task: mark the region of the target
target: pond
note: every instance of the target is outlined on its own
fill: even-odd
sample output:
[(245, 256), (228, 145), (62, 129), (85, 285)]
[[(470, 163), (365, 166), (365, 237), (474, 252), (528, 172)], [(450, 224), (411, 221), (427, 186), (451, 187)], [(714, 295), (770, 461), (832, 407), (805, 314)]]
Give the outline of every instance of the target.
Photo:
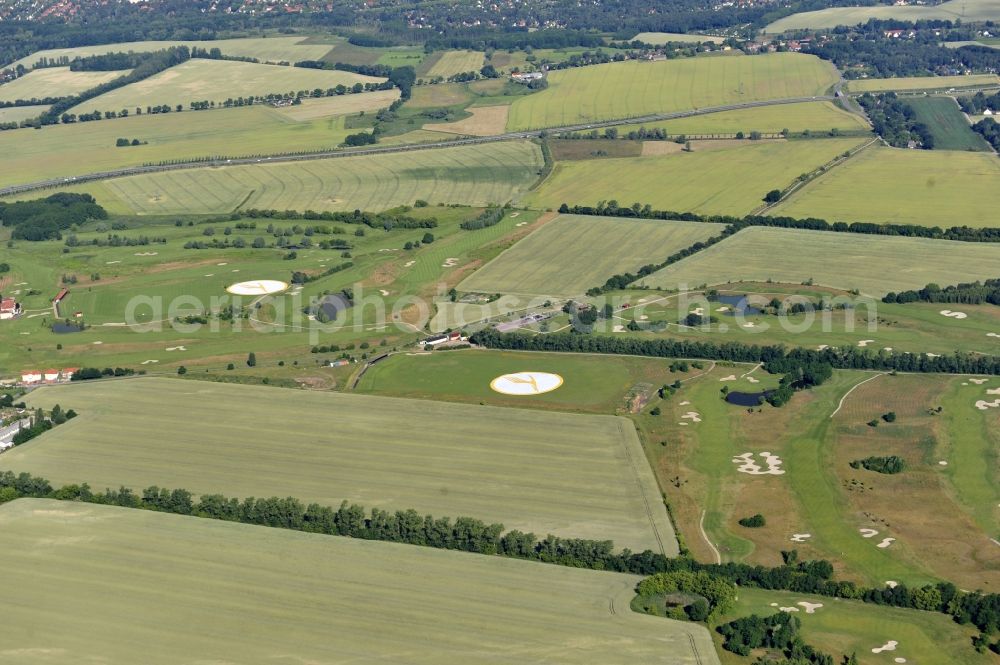
[(759, 406), (773, 391), (767, 389), (766, 391), (750, 393), (749, 392), (731, 391), (727, 393), (725, 399), (728, 403), (740, 406), (751, 407)]
[(748, 298), (746, 295), (719, 295), (716, 300), (722, 304), (729, 306), (729, 311), (723, 313), (733, 317), (738, 311), (744, 316), (761, 314), (761, 310), (749, 305)]
[(57, 323), (53, 323), (51, 328), (53, 333), (59, 334), (63, 334), (80, 332), (84, 330), (83, 326), (70, 323), (65, 323), (59, 322)]

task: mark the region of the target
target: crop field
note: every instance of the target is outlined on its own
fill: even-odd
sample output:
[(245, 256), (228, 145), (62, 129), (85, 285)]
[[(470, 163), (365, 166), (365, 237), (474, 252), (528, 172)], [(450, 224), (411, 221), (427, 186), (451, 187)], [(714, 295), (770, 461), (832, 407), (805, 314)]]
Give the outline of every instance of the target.
[[(90, 385), (68, 385), (32, 392), (32, 404), (71, 404), (81, 414), (73, 423), (0, 458), (2, 468), (28, 471), (59, 483), (87, 481), (96, 487), (125, 485), (140, 488), (153, 484), (232, 496), (294, 496), (305, 502), (336, 506), (345, 500), (383, 509), (413, 509), (438, 516), (469, 516), (528, 532), (613, 540), (617, 547), (677, 551), (674, 536), (648, 467), (636, 463), (643, 455), (633, 425), (625, 419), (331, 393), (150, 378)], [(265, 412), (281, 415), (275, 418), (258, 417)]]
[(64, 57), (71, 59), (78, 57), (124, 52), (151, 52), (182, 45), (207, 49), (219, 48), (224, 55), (256, 58), (264, 62), (295, 61), (313, 59), (320, 59), (333, 48), (329, 45), (317, 44), (304, 44), (301, 36), (287, 37), (243, 38), (219, 40), (169, 41), (155, 41), (127, 42), (45, 50), (39, 51), (23, 58), (9, 66), (14, 67), (19, 64), (30, 69), (42, 58), (57, 60)]
[(546, 90), (517, 100), (512, 106), (508, 128), (514, 130), (549, 127), (740, 103), (760, 100), (820, 95), (837, 80), (833, 66), (812, 56), (789, 53), (762, 56), (703, 57), (653, 62), (631, 61), (555, 71), (548, 75), (549, 86)]
[(440, 77), (445, 79), (458, 74), (473, 71), (478, 72), (483, 66), (485, 55), (482, 51), (455, 50), (453, 51), (445, 51), (433, 54), (422, 63), (418, 76), (432, 78)]
[[(561, 353), (537, 353), (482, 350), (473, 352), (436, 352), (424, 354), (398, 354), (372, 367), (363, 377), (357, 388), (359, 392), (389, 396), (561, 411), (572, 411), (608, 414), (628, 412), (627, 396), (634, 387), (641, 384), (657, 387), (678, 377), (668, 371), (669, 360), (631, 357), (606, 357)], [(505, 373), (528, 370), (554, 373), (564, 377), (564, 384), (556, 391), (534, 396), (508, 396), (492, 390), (489, 386), (491, 380)]]
[(724, 226), (713, 224), (563, 215), (519, 242), (459, 284), (460, 292), (509, 293), (519, 295), (580, 296), (589, 288), (603, 284), (608, 277), (624, 272), (634, 272), (644, 265), (659, 262), (675, 252), (717, 234)]
[(633, 39), (649, 44), (658, 45), (665, 44), (669, 42), (696, 43), (701, 43), (710, 42), (718, 44), (723, 42), (725, 38), (716, 36), (696, 34), (670, 33), (660, 32), (644, 32), (636, 35)]
[(991, 154), (950, 151), (925, 151), (872, 147), (812, 182), (772, 209), (773, 214), (802, 218), (816, 217), (832, 221), (860, 221), (947, 227), (953, 226), (990, 227), (997, 223), (991, 211), (1000, 205), (1000, 190), (995, 185), (1000, 174), (1000, 162)]
[(916, 120), (927, 125), (934, 138), (934, 150), (953, 150), (993, 152), (982, 136), (972, 130), (964, 115), (954, 99), (946, 97), (920, 97), (906, 100), (907, 104), (914, 109)]
[(848, 88), (851, 92), (858, 93), (869, 92), (917, 90), (933, 90), (946, 91), (953, 88), (957, 89), (973, 87), (995, 86), (1000, 85), (1000, 77), (993, 74), (971, 74), (973, 75), (908, 77), (877, 79), (877, 78), (853, 80), (848, 82)]
[(31, 72), (15, 80), (0, 86), (0, 101), (15, 101), (19, 99), (28, 100), (73, 95), (124, 75), (128, 71), (92, 72), (73, 72), (67, 67), (54, 67)]
[[(768, 281), (797, 284), (811, 279), (814, 283), (846, 290), (857, 289), (866, 294), (880, 297), (887, 292), (921, 288), (932, 281), (943, 285), (985, 279), (995, 272), (1000, 256), (1000, 248), (991, 244), (761, 227), (749, 227), (713, 246), (642, 279), (640, 283), (658, 288), (677, 288), (681, 284), (692, 286), (704, 284), (712, 285), (743, 281)], [(773, 256), (782, 256), (779, 262)]]
[[(853, 601), (786, 592), (741, 588), (736, 607), (720, 620), (727, 622), (739, 617), (754, 614), (764, 617), (775, 614), (779, 607), (796, 608), (791, 614), (802, 622), (801, 634), (805, 642), (834, 657), (836, 663), (842, 656), (856, 654), (859, 665), (884, 665), (899, 657), (923, 665), (970, 665), (996, 660), (976, 653), (970, 644), (975, 631), (955, 623), (945, 614), (879, 606)], [(747, 660), (721, 650), (723, 664), (742, 663)], [(898, 642), (893, 652), (872, 653), (872, 649), (883, 646), (891, 640)], [(821, 605), (808, 614), (801, 602)]]
[(28, 106), (0, 108), (0, 123), (13, 122), (19, 122), (27, 119), (36, 117), (47, 110), (50, 106), (42, 105), (36, 106)]
[[(215, 156), (231, 157), (336, 148), (351, 131), (345, 128), (345, 114), (388, 106), (399, 93), (378, 91), (308, 101), (298, 106), (276, 109), (263, 105), (222, 110), (133, 116), (109, 122), (94, 122), (47, 126), (40, 130), (19, 130), (0, 133), (0, 186), (137, 166), (147, 163)], [(118, 137), (143, 140), (145, 145), (115, 147)]]
[(527, 199), (535, 207), (556, 208), (563, 203), (596, 205), (600, 200), (615, 199), (625, 206), (635, 202), (651, 204), (653, 208), (713, 214), (745, 215), (762, 204), (762, 199), (769, 190), (787, 187), (801, 174), (812, 171), (857, 145), (859, 139), (824, 139), (803, 141), (766, 141), (743, 144), (729, 149), (621, 159), (607, 159), (558, 163), (550, 176)]
[(812, 133), (828, 132), (833, 129), (843, 132), (853, 132), (869, 130), (868, 124), (858, 115), (842, 110), (830, 102), (815, 101), (751, 108), (735, 111), (725, 111), (667, 121), (622, 126), (619, 130), (620, 135), (643, 126), (649, 128), (661, 128), (673, 135), (730, 134), (742, 132), (748, 136), (753, 130), (765, 133), (778, 133), (785, 129), (794, 134), (808, 130)]
[(851, 26), (866, 23), (871, 19), (890, 21), (903, 21), (940, 20), (970, 22), (993, 20), (1000, 18), (1000, 3), (996, 0), (950, 0), (937, 5), (917, 6), (894, 6), (882, 5), (863, 7), (838, 7), (794, 14), (778, 20), (766, 27), (764, 33), (774, 34), (792, 30), (833, 28), (839, 25)]
[(290, 92), (320, 88), (327, 89), (339, 85), (352, 86), (356, 83), (380, 82), (384, 79), (359, 75), (349, 72), (288, 67), (234, 61), (191, 59), (146, 79), (106, 93), (74, 108), (72, 112), (104, 111), (153, 105), (188, 106), (190, 102), (205, 100), (220, 103), (229, 98)]
[(427, 130), (463, 135), (482, 136), (496, 135), (504, 133), (507, 122), (509, 105), (496, 105), (470, 108), (471, 116), (451, 123), (426, 124), (423, 128)]
[[(0, 542), (20, 574), (11, 586), (31, 595), (33, 601), (8, 617), (5, 650), (27, 665), (64, 660), (96, 660), (114, 665), (141, 662), (157, 665), (206, 660), (233, 662), (287, 661), (325, 663), (332, 653), (361, 662), (404, 661), (420, 665), (453, 662), (509, 663), (512, 659), (573, 665), (595, 662), (624, 665), (636, 662), (687, 665), (719, 663), (706, 628), (629, 612), (629, 603), (639, 577), (397, 544), (327, 536), (106, 506), (23, 499), (0, 507)], [(247, 630), (247, 616), (254, 617), (254, 630)]]
[(100, 202), (112, 210), (143, 215), (192, 214), (230, 212), (237, 208), (336, 210), (383, 210), (400, 205), (411, 205), (418, 199), (446, 203), (477, 205), (504, 203), (521, 195), (537, 178), (542, 161), (539, 149), (530, 142), (505, 142), (496, 144), (286, 163), (204, 168), (132, 176), (105, 181), (95, 188), (90, 183), (70, 188), (74, 191), (91, 191)]

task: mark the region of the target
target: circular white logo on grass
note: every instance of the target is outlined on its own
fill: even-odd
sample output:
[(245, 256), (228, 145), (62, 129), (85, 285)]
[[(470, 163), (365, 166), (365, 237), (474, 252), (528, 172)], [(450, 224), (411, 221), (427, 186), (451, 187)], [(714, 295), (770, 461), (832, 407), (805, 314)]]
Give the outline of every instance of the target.
[(288, 288), (288, 284), (284, 282), (275, 280), (256, 280), (237, 283), (230, 286), (226, 289), (229, 293), (236, 295), (259, 296), (268, 295), (284, 291)]
[(522, 396), (543, 394), (555, 390), (563, 384), (563, 378), (556, 374), (541, 372), (519, 372), (500, 376), (494, 379), (490, 384), (491, 389), (502, 394)]

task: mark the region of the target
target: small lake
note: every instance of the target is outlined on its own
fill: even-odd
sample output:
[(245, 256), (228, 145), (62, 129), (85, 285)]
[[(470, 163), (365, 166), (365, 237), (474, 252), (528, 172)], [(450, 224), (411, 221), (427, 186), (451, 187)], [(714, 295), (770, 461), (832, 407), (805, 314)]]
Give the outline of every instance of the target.
[(59, 322), (61, 323), (53, 323), (51, 328), (53, 333), (60, 334), (76, 333), (84, 330), (84, 327), (74, 324), (69, 324)]
[(726, 395), (725, 400), (728, 403), (740, 406), (751, 407), (759, 406), (767, 397), (773, 391), (769, 390), (765, 391), (752, 393), (735, 391), (731, 391)]
[(723, 314), (733, 316), (738, 312), (744, 316), (757, 315), (762, 311), (749, 305), (748, 299), (746, 295), (719, 295), (716, 300), (722, 304), (729, 306), (731, 309)]

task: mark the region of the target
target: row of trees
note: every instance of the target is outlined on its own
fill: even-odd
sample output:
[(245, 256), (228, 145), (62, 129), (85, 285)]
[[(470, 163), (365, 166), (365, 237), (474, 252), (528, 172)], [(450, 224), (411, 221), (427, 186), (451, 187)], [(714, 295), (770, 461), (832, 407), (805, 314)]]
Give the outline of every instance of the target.
[(466, 220), (460, 224), (460, 228), (464, 230), (477, 230), (490, 227), (499, 223), (503, 218), (507, 211), (506, 207), (493, 206), (488, 208), (483, 212), (471, 220)]
[(883, 302), (890, 303), (932, 302), (941, 303), (980, 304), (987, 303), (1000, 306), (1000, 279), (989, 279), (982, 282), (960, 283), (956, 285), (947, 286), (943, 288), (933, 282), (918, 290), (909, 290), (901, 292), (889, 292), (882, 298)]
[(308, 220), (331, 221), (368, 226), (372, 228), (380, 228), (388, 231), (394, 228), (407, 229), (429, 229), (438, 227), (436, 217), (416, 218), (401, 212), (392, 211), (379, 213), (367, 212), (356, 209), (350, 212), (344, 211), (328, 211), (318, 212), (310, 210), (301, 211), (287, 210), (281, 211), (273, 209), (248, 209), (231, 214), (229, 219), (234, 221), (243, 218), (257, 219), (262, 218), (267, 218), (290, 220), (303, 219)]
[(1000, 356), (956, 352), (946, 356), (932, 356), (907, 353), (895, 354), (883, 354), (863, 348), (853, 347), (828, 348), (821, 351), (801, 348), (788, 349), (779, 345), (757, 345), (734, 342), (720, 342), (662, 339), (640, 339), (629, 337), (584, 335), (572, 333), (556, 333), (532, 336), (518, 333), (501, 333), (493, 329), (485, 329), (474, 334), (470, 340), (475, 344), (489, 348), (536, 351), (592, 353), (671, 358), (688, 358), (711, 359), (749, 363), (793, 363), (802, 367), (827, 365), (836, 369), (858, 369), (928, 373), (950, 373), (1000, 375)]

